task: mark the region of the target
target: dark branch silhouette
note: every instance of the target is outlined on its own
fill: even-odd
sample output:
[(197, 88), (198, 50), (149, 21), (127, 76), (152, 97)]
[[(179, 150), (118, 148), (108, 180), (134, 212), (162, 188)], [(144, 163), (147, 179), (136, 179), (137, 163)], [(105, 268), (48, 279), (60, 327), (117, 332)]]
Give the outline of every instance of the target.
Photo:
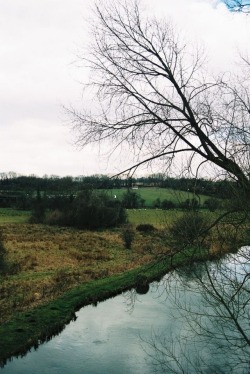
[(250, 185), (248, 173), (249, 169), (250, 121), (250, 96), (246, 76), (243, 81), (228, 79), (222, 75), (215, 79), (206, 79), (204, 72), (204, 57), (202, 52), (195, 50), (182, 41), (171, 24), (156, 20), (145, 18), (136, 0), (129, 2), (117, 1), (111, 6), (103, 4), (95, 6), (95, 18), (92, 36), (93, 40), (90, 54), (82, 59), (92, 69), (91, 86), (95, 93), (99, 106), (91, 111), (86, 109), (81, 113), (74, 110), (69, 110), (72, 116), (74, 127), (78, 132), (78, 143), (82, 146), (94, 142), (111, 141), (116, 147), (126, 142), (138, 159), (129, 169), (133, 170), (142, 164), (158, 159), (164, 160), (169, 168), (178, 154), (185, 154), (188, 168), (207, 162), (225, 171), (228, 175), (236, 180), (245, 195), (249, 197)]

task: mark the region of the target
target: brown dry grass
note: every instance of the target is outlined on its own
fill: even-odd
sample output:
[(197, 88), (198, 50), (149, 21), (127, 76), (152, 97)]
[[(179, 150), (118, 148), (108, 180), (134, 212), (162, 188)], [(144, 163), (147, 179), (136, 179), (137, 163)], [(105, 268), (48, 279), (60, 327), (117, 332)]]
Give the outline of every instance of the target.
[(85, 282), (119, 273), (150, 262), (155, 258), (155, 254), (162, 250), (162, 242), (155, 236), (147, 236), (137, 233), (131, 250), (125, 250), (119, 230), (110, 230), (99, 232), (80, 231), (75, 229), (57, 227), (42, 225), (20, 224), (6, 224), (1, 227), (3, 232), (4, 244), (8, 254), (7, 258), (12, 274), (2, 278), (0, 286), (0, 323), (11, 318), (12, 313), (18, 310), (25, 310), (52, 299), (60, 295), (67, 290)]
[[(0, 278), (0, 323), (10, 319), (15, 311), (27, 310), (39, 304), (44, 303), (59, 296), (69, 289), (92, 280), (106, 277), (132, 269), (151, 262), (160, 254), (168, 253), (167, 239), (160, 230), (148, 235), (136, 232), (132, 246), (132, 250), (125, 249), (121, 236), (121, 230), (117, 229), (97, 232), (83, 231), (67, 228), (61, 228), (53, 226), (24, 224), (26, 223), (10, 224), (1, 225), (10, 271), (8, 275)], [(242, 232), (237, 230), (229, 224), (222, 225), (212, 230), (207, 239), (207, 247), (212, 254), (227, 252), (233, 248), (239, 248), (236, 238), (238, 233), (243, 240)]]

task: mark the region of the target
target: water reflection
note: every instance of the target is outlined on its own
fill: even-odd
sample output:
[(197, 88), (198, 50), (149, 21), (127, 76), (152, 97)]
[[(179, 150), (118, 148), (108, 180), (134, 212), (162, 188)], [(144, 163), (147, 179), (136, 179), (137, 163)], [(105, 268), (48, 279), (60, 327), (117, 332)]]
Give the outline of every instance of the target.
[(155, 372), (166, 373), (250, 373), (250, 273), (249, 248), (241, 248), (238, 255), (233, 255), (221, 261), (203, 264), (194, 264), (188, 268), (182, 269), (168, 275), (163, 281), (164, 286), (168, 300), (172, 306), (172, 315), (179, 320), (179, 331), (153, 331), (151, 338), (144, 338), (145, 348), (151, 361), (154, 365)]
[(70, 323), (61, 334), (23, 358), (14, 359), (1, 370), (2, 374), (17, 374), (70, 373), (75, 374), (86, 373), (90, 374), (149, 373), (250, 373), (249, 357), (250, 315), (249, 299), (250, 295), (249, 278), (249, 249), (245, 248), (237, 255), (214, 263), (198, 264), (167, 274), (163, 279), (148, 286), (142, 278), (142, 289), (136, 289), (94, 306), (88, 306), (77, 312), (77, 320)]

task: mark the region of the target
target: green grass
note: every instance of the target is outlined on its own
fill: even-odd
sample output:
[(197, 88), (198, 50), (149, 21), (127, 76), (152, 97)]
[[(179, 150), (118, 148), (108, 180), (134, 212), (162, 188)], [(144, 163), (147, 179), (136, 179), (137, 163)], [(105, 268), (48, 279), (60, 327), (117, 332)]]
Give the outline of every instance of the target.
[(27, 222), (30, 215), (30, 212), (28, 211), (16, 210), (17, 209), (7, 208), (0, 208), (0, 224), (9, 223), (25, 223)]
[[(165, 200), (170, 200), (177, 204), (184, 201), (189, 198), (190, 200), (194, 197), (198, 200), (197, 196), (196, 196), (189, 192), (180, 191), (166, 188), (149, 187), (145, 188), (139, 188), (136, 190), (132, 190), (130, 191), (135, 192), (139, 195), (145, 200), (145, 206), (151, 207), (154, 201), (158, 198), (162, 201)], [(119, 199), (121, 199), (123, 194), (127, 191), (126, 187), (121, 189), (114, 189), (107, 191), (111, 196), (115, 196)], [(199, 195), (201, 205), (209, 196), (204, 195)]]
[(182, 211), (172, 210), (149, 209), (138, 209), (134, 210), (130, 209), (131, 210), (127, 210), (127, 213), (129, 222), (136, 225), (141, 224), (151, 224), (158, 227), (164, 227), (171, 223), (175, 219), (183, 213)]
[[(185, 211), (179, 210), (172, 210), (150, 209), (128, 209), (126, 210), (129, 222), (135, 225), (144, 224), (148, 223), (153, 225), (159, 228), (163, 228), (167, 227), (173, 223), (177, 218), (185, 214)], [(202, 209), (200, 212), (211, 219), (211, 221), (217, 219), (221, 213), (220, 211), (213, 212), (207, 211), (209, 210)]]
[[(127, 211), (129, 222), (136, 225), (140, 224), (147, 223), (160, 227), (164, 227), (170, 223), (180, 215), (184, 213), (182, 211), (174, 210), (149, 209), (128, 209)], [(30, 215), (30, 211), (22, 211), (9, 208), (0, 208), (0, 224), (5, 224), (26, 223)], [(211, 214), (210, 212), (206, 212), (206, 214)], [(118, 190), (123, 192), (125, 190)]]

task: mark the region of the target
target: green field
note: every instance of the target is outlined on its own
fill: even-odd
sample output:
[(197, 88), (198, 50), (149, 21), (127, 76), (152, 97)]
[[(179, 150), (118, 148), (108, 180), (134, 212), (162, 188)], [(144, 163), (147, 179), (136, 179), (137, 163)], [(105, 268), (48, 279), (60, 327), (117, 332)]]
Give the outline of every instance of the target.
[[(167, 228), (172, 225), (172, 224), (176, 219), (185, 213), (181, 210), (172, 210), (150, 209), (128, 209), (127, 211), (128, 219), (130, 223), (135, 225), (144, 224), (151, 224), (159, 228)], [(210, 212), (207, 210), (201, 210), (201, 214), (205, 215), (212, 220), (215, 220), (220, 215), (220, 211), (214, 212)]]
[[(184, 212), (177, 210), (172, 210), (150, 209), (127, 209), (128, 221), (135, 225), (147, 223), (154, 225), (158, 227), (165, 227), (169, 224), (180, 215)], [(0, 208), (0, 224), (10, 224), (27, 223), (30, 215), (30, 211), (23, 211), (7, 208)]]
[[(175, 203), (179, 203), (184, 201), (187, 199), (191, 199), (193, 198), (200, 199), (200, 205), (209, 197), (205, 195), (199, 195), (199, 197), (190, 192), (183, 191), (164, 188), (150, 187), (143, 187), (133, 190), (129, 190), (136, 193), (142, 197), (145, 201), (145, 206), (151, 207), (154, 201), (158, 198), (162, 201), (165, 200), (170, 200)], [(121, 199), (123, 194), (127, 192), (126, 187), (121, 189), (116, 189), (108, 190), (108, 194), (112, 196), (116, 196), (116, 198)]]
[(129, 209), (131, 210), (127, 210), (127, 213), (129, 222), (136, 225), (141, 224), (151, 224), (158, 227), (165, 227), (169, 225), (175, 219), (180, 215), (184, 213), (181, 211), (171, 210), (149, 209)]
[[(156, 199), (160, 199), (160, 201), (168, 200), (178, 204), (188, 199), (196, 198), (199, 202), (201, 206), (208, 197), (209, 196), (203, 195), (195, 196), (194, 193), (164, 188), (150, 187), (142, 187), (131, 191), (137, 193), (141, 198), (145, 200), (145, 208), (151, 208)], [(147, 210), (142, 209), (137, 211), (128, 211), (129, 221), (134, 224), (145, 223), (150, 223), (159, 226), (163, 226), (176, 215), (181, 213), (175, 211)], [(0, 208), (0, 224), (15, 223), (26, 223), (28, 220), (30, 215), (30, 211), (25, 211), (8, 208)], [(118, 199), (122, 199), (123, 194), (127, 192), (126, 187), (121, 189), (105, 190), (109, 195)]]
[[(127, 211), (129, 222), (133, 224), (148, 223), (158, 226), (164, 226), (168, 222), (182, 212), (168, 210), (170, 211), (166, 211), (158, 209), (128, 209)], [(0, 224), (5, 224), (26, 223), (30, 215), (30, 211), (22, 211), (9, 208), (0, 208)]]
[(17, 209), (7, 208), (0, 208), (0, 224), (9, 223), (25, 223), (27, 222), (30, 215), (30, 212), (28, 211), (16, 210)]
[[(135, 225), (147, 223), (154, 225), (158, 227), (165, 227), (172, 223), (175, 219), (184, 212), (180, 210), (172, 210), (150, 209), (143, 208), (141, 209), (126, 209), (129, 222)], [(30, 216), (30, 211), (22, 211), (9, 208), (0, 208), (0, 224), (10, 224), (27, 223)], [(207, 211), (206, 210), (206, 214), (212, 214)], [(213, 216), (216, 214), (213, 212)]]

